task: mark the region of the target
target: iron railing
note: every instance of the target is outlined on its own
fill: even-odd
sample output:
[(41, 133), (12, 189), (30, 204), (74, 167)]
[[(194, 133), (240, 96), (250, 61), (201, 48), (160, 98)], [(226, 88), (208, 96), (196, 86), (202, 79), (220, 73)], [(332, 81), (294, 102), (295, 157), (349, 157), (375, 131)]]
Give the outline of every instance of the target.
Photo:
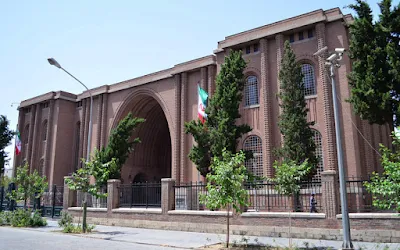
[(206, 188), (206, 184), (201, 182), (191, 182), (187, 183), (183, 183), (174, 186), (175, 192), (175, 210), (204, 210), (206, 209), (205, 205), (201, 203), (200, 198), (201, 195), (207, 195), (208, 193)]
[[(102, 197), (98, 198), (88, 193), (86, 195), (87, 203), (87, 207), (100, 208), (107, 208), (107, 197)], [(76, 196), (77, 194), (77, 205), (78, 207), (82, 207), (83, 206), (83, 202), (85, 197), (85, 193), (80, 191), (77, 191)], [(107, 193), (107, 186), (105, 186), (100, 189), (100, 193), (105, 194)]]
[(121, 184), (119, 187), (119, 193), (120, 197), (119, 202), (120, 207), (135, 207), (150, 208), (148, 207), (157, 208), (161, 208), (161, 182), (154, 182), (156, 183), (148, 182), (143, 183)]

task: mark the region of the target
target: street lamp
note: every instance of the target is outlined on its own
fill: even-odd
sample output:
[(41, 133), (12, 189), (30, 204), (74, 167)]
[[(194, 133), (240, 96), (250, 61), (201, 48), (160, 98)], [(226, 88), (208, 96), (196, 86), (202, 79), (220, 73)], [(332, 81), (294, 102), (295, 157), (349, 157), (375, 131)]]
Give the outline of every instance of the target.
[[(339, 112), (337, 100), (337, 94), (336, 90), (334, 69), (340, 67), (339, 61), (341, 61), (343, 57), (343, 53), (345, 52), (345, 48), (336, 48), (334, 52), (326, 59), (325, 64), (330, 67), (330, 73), (332, 89), (332, 94), (334, 113), (335, 126), (336, 138), (337, 151), (338, 163), (339, 176), (340, 188), (341, 210), (342, 216), (343, 238), (343, 242), (342, 249), (353, 249), (353, 245), (351, 241), (350, 232), (350, 226), (348, 214), (347, 197), (345, 178), (343, 163), (343, 155), (341, 139), (341, 134)], [(326, 45), (325, 47), (317, 51), (314, 55), (317, 56), (322, 56), (327, 49)]]
[(79, 80), (67, 71), (53, 58), (48, 58), (50, 59), (47, 59), (50, 64), (60, 69), (61, 69), (77, 81), (83, 86), (84, 86), (89, 93), (90, 95), (90, 106), (89, 125), (88, 140), (87, 149), (87, 153), (86, 160), (89, 161), (90, 159), (90, 148), (92, 133), (92, 115), (93, 99), (91, 91), (87, 88), (85, 84), (84, 84)]

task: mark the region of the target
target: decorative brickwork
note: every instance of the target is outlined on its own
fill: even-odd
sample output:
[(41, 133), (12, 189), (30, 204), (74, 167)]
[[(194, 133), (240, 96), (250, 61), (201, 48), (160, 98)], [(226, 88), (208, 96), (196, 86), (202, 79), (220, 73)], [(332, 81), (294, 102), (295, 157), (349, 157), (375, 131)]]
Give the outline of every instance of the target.
[(184, 125), (186, 120), (187, 114), (187, 91), (188, 77), (186, 72), (185, 72), (180, 76), (182, 76), (181, 83), (181, 122), (180, 126), (181, 128), (181, 144), (180, 151), (181, 149), (180, 162), (180, 182), (186, 182), (187, 180), (188, 175), (187, 174), (188, 170), (187, 161), (187, 153), (186, 149), (187, 143), (187, 136), (185, 133), (185, 129)]
[(264, 138), (262, 142), (264, 164), (264, 172), (267, 177), (272, 177), (273, 173), (272, 165), (273, 161), (272, 156), (272, 143), (273, 139), (272, 134), (272, 127), (271, 104), (271, 96), (270, 85), (268, 79), (268, 41), (265, 39), (260, 39), (261, 61), (261, 84), (263, 100), (263, 107), (262, 105), (263, 113), (263, 125)]
[(105, 147), (107, 143), (107, 133), (108, 129), (107, 118), (107, 109), (108, 99), (108, 95), (109, 94), (105, 93), (101, 95), (103, 96), (102, 100), (102, 110), (101, 131), (101, 140), (100, 145), (103, 147)]
[(375, 166), (374, 159), (374, 155), (377, 153), (373, 151), (373, 150), (369, 144), (373, 145), (372, 134), (372, 128), (370, 124), (366, 120), (362, 120), (361, 122), (362, 126), (362, 131), (363, 135), (366, 140), (367, 141), (361, 140), (364, 142), (363, 145), (363, 150), (364, 154), (363, 156), (365, 164), (365, 169), (367, 173), (372, 173), (374, 170), (374, 164)]
[(180, 75), (178, 74), (174, 76), (175, 82), (175, 117), (174, 124), (175, 122), (174, 140), (174, 144), (173, 153), (174, 153), (173, 157), (173, 161), (174, 163), (172, 167), (172, 178), (177, 179), (179, 184), (180, 176), (180, 165), (181, 161), (180, 156), (180, 149), (181, 143), (180, 145), (181, 131), (181, 82)]
[(324, 206), (326, 217), (329, 218), (335, 218), (338, 213), (338, 194), (339, 196), (338, 187), (338, 179), (336, 171), (329, 170), (321, 173), (322, 196), (323, 208)]
[(208, 87), (209, 99), (210, 99), (215, 90), (215, 77), (216, 79), (215, 72), (215, 66), (213, 65), (209, 65), (208, 68)]
[[(333, 108), (331, 91), (331, 87), (325, 64), (325, 59), (327, 52), (322, 56), (318, 56), (319, 78), (319, 84), (322, 84), (323, 88), (324, 117), (325, 127), (325, 134), (326, 147), (323, 149), (326, 155), (327, 162), (325, 165), (327, 170), (337, 170), (336, 150), (335, 133), (335, 127), (333, 113)], [(323, 48), (326, 44), (325, 39), (325, 23), (320, 23), (316, 25), (317, 47), (318, 50)]]
[(46, 134), (46, 143), (45, 148), (46, 148), (44, 156), (44, 172), (47, 176), (49, 172), (49, 170), (48, 172), (51, 154), (50, 156), (51, 149), (52, 133), (53, 124), (54, 110), (54, 100), (50, 100), (49, 104), (48, 119), (47, 117), (48, 123)]

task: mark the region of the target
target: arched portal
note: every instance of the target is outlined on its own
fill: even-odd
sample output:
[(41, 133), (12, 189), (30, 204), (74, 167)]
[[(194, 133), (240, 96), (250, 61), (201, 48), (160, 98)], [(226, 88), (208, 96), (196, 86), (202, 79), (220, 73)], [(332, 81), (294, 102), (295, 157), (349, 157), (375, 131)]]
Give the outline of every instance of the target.
[(122, 169), (121, 176), (121, 181), (125, 184), (139, 181), (142, 182), (159, 182), (163, 178), (167, 178), (171, 177), (171, 138), (168, 123), (166, 117), (162, 108), (156, 99), (149, 95), (145, 94), (139, 94), (128, 100), (128, 104), (123, 107), (123, 111), (119, 117), (120, 121), (131, 111), (134, 117), (144, 118), (146, 121), (138, 126), (132, 136), (132, 138), (138, 137), (141, 142), (134, 145), (134, 149), (125, 163)]

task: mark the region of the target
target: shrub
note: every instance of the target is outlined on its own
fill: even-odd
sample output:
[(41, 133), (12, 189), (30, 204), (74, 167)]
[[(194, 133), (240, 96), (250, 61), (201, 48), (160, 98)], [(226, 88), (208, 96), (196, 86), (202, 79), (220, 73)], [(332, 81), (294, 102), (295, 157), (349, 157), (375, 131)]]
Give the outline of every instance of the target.
[(10, 225), (11, 221), (11, 219), (12, 213), (8, 211), (3, 211), (5, 212), (0, 212), (0, 226), (6, 225)]
[(39, 209), (32, 212), (32, 210), (28, 209), (29, 210), (21, 209), (17, 209), (13, 211), (9, 211), (1, 212), (0, 215), (0, 225), (10, 225), (14, 227), (38, 227), (45, 226), (47, 225), (47, 221), (41, 217)]
[[(73, 217), (67, 212), (61, 212), (61, 218), (58, 224), (64, 230), (61, 230), (65, 233), (82, 233), (82, 227), (78, 224), (79, 225), (74, 225), (73, 222)], [(94, 228), (96, 226), (92, 225), (88, 225), (86, 229), (86, 232), (91, 232)]]
[(67, 226), (68, 225), (72, 224), (73, 219), (71, 215), (67, 212), (61, 212), (61, 218), (58, 223), (59, 226), (63, 228)]

